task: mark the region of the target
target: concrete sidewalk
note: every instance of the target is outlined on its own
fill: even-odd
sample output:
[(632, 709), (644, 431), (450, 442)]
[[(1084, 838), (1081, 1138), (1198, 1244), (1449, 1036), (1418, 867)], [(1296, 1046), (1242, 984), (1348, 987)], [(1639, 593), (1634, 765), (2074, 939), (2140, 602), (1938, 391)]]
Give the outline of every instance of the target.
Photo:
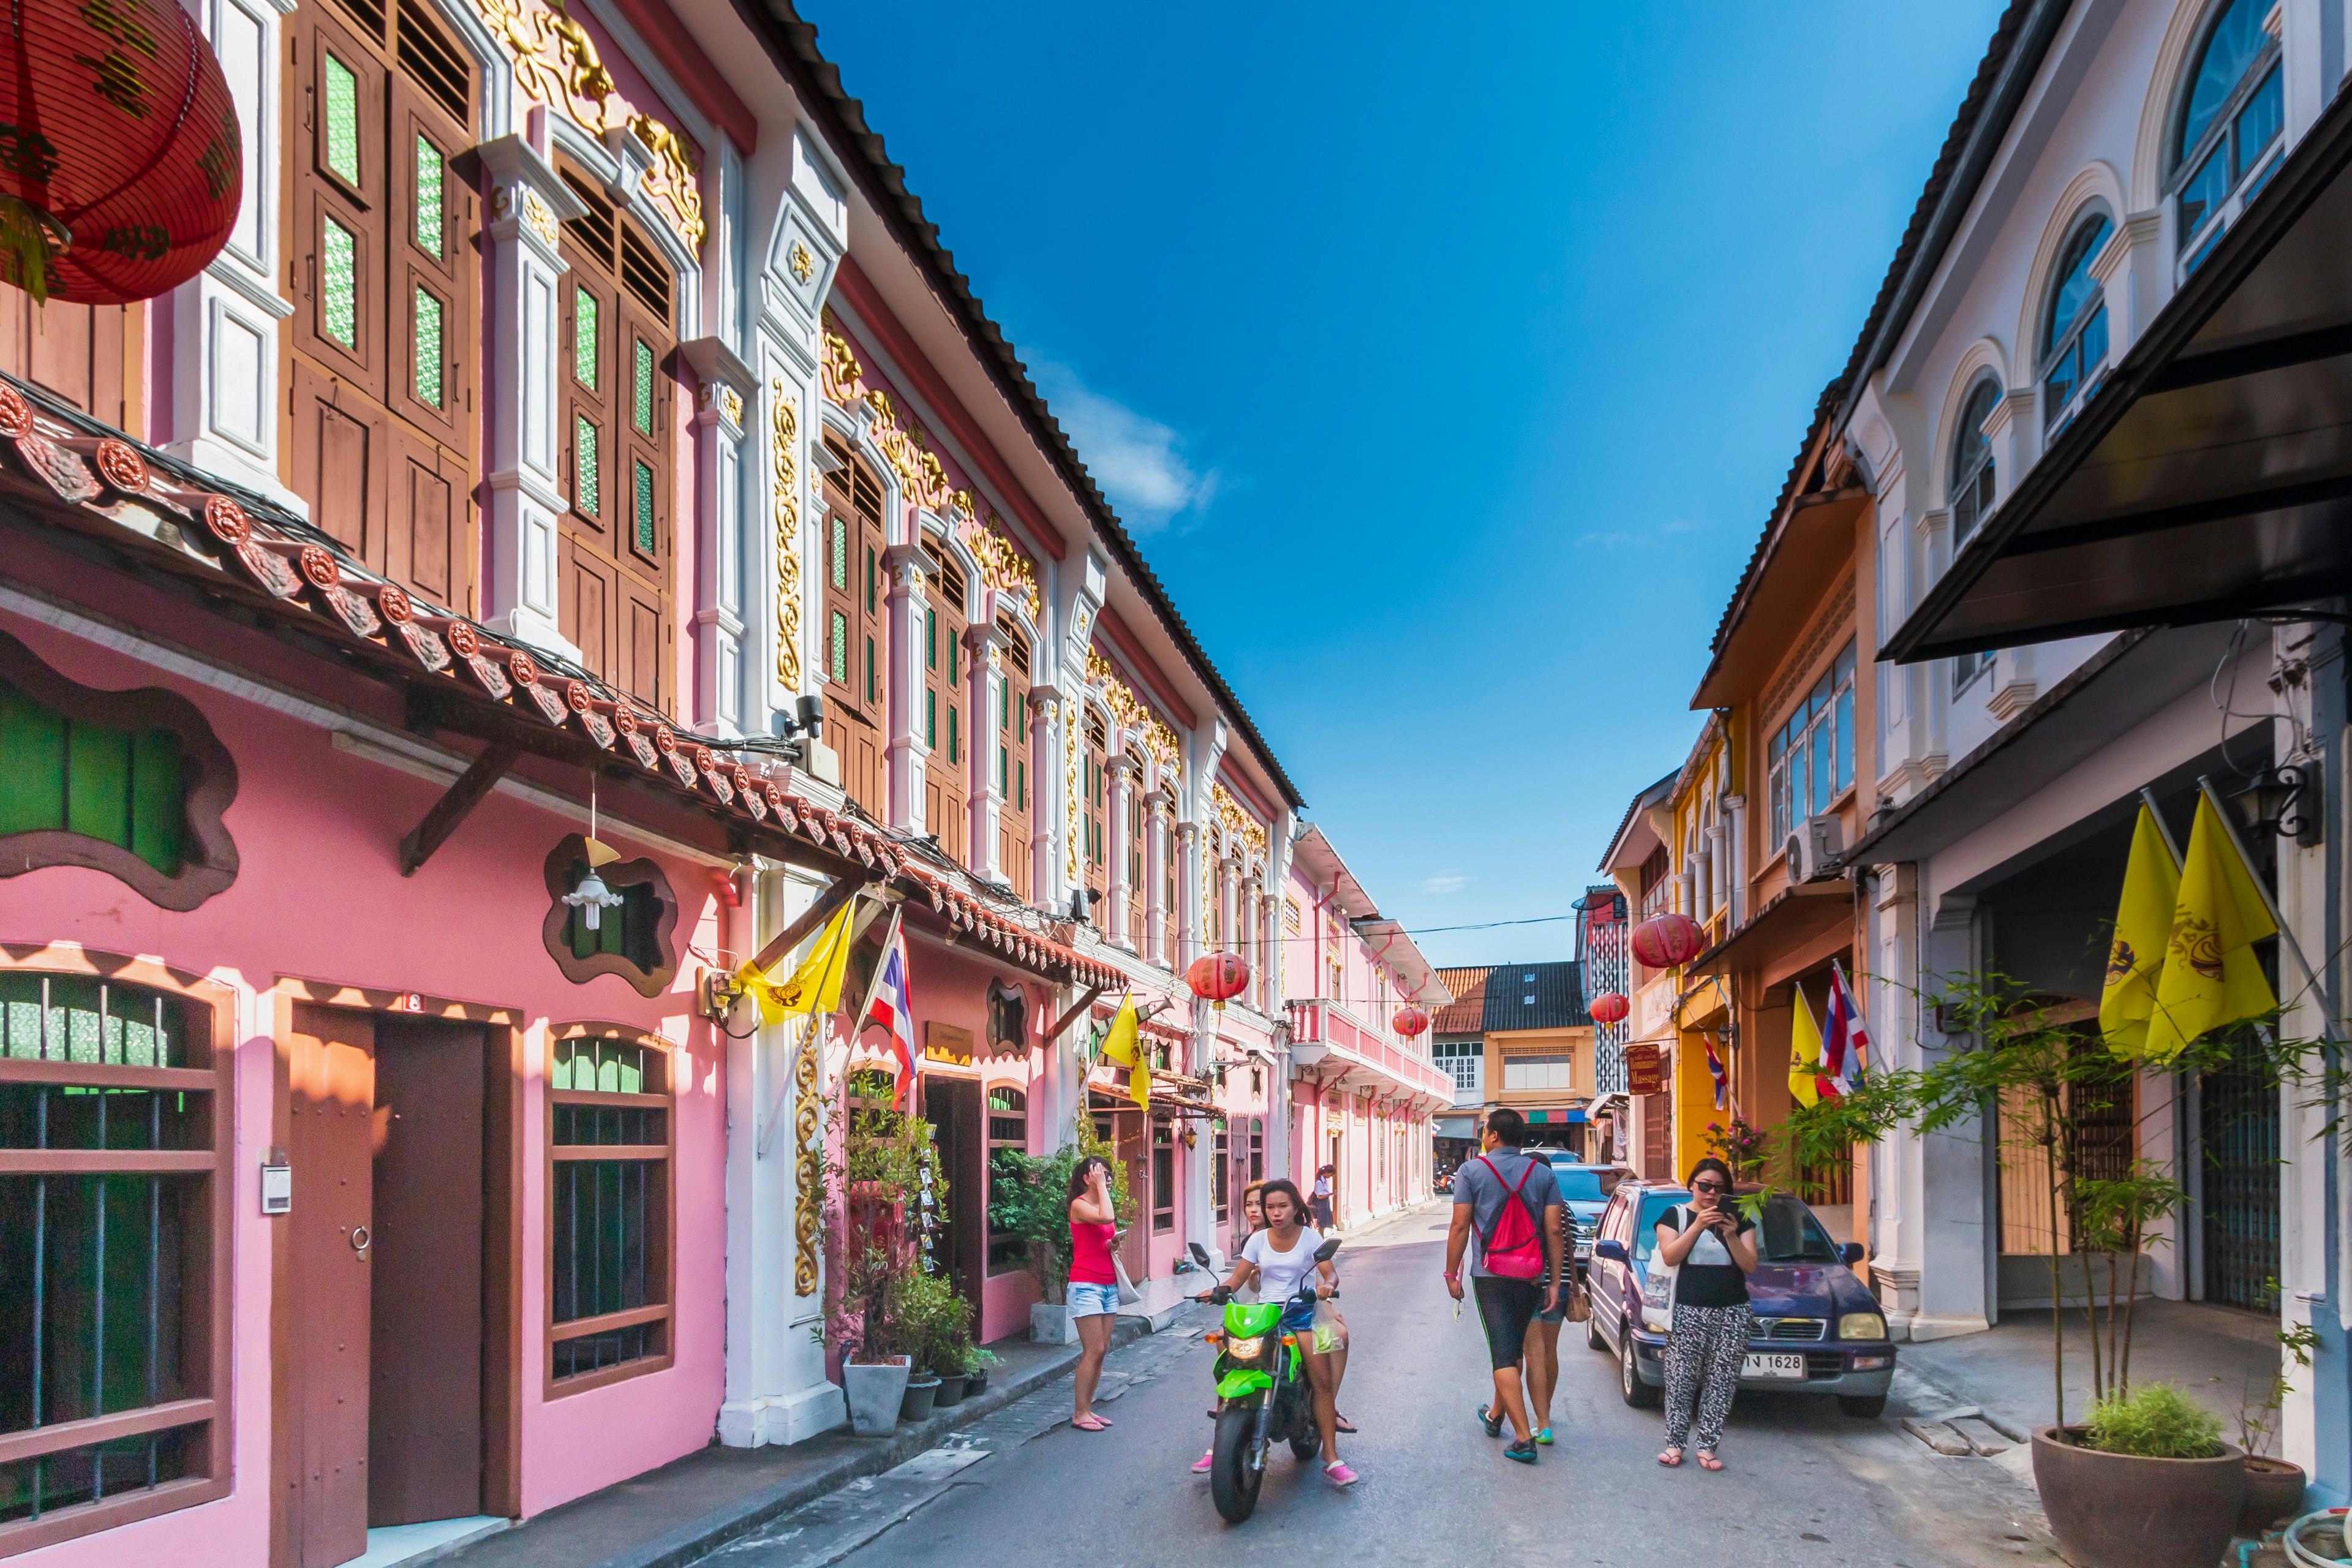
[[(2249, 1395), (2258, 1402), (2265, 1397), (2281, 1364), (2277, 1321), (2264, 1315), (2202, 1303), (2148, 1299), (2138, 1302), (2133, 1329), (2130, 1371), (2133, 1383), (2168, 1382), (2224, 1419), (2226, 1439), (2237, 1441), (2237, 1416)], [(1901, 1346), (1897, 1365), (1963, 1405), (1976, 1405), (2021, 1432), (2052, 1424), (2055, 1415), (2052, 1314), (2047, 1310), (2005, 1311), (1999, 1325), (1983, 1333)], [(2090, 1402), (2090, 1340), (2081, 1310), (2070, 1310), (2064, 1314), (2066, 1415), (2079, 1421)]]
[[(436, 1568), (679, 1568), (794, 1510), (864, 1478), (879, 1476), (1071, 1373), (1078, 1355), (1076, 1344), (1038, 1344), (1010, 1337), (987, 1347), (1001, 1358), (984, 1394), (885, 1438), (857, 1438), (843, 1427), (795, 1446), (738, 1449), (716, 1445), (463, 1545), (434, 1560)], [(1147, 1301), (1119, 1315), (1113, 1331), (1114, 1351), (1171, 1324), (1191, 1292), (1207, 1288), (1211, 1277), (1193, 1272), (1146, 1283)], [(1402, 1207), (1344, 1234), (1352, 1241), (1375, 1236), (1433, 1207), (1426, 1202)]]

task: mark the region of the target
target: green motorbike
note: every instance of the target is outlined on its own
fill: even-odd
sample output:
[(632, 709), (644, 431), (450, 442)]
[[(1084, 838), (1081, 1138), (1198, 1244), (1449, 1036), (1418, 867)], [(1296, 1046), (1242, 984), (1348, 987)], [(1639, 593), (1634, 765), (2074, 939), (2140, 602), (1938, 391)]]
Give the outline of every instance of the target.
[[(1205, 1294), (1206, 1300), (1223, 1308), (1223, 1327), (1203, 1336), (1217, 1352), (1213, 1371), (1219, 1398), (1212, 1452), (1211, 1488), (1216, 1510), (1230, 1523), (1244, 1522), (1255, 1512), (1270, 1444), (1286, 1441), (1298, 1462), (1312, 1462), (1319, 1457), (1323, 1441), (1315, 1418), (1312, 1390), (1295, 1332), (1281, 1330), (1281, 1320), (1291, 1306), (1314, 1304), (1317, 1279), (1312, 1272), (1289, 1301), (1254, 1303), (1234, 1302), (1222, 1283)], [(1335, 1237), (1322, 1243), (1313, 1255), (1318, 1265), (1334, 1256), (1342, 1243)], [(1197, 1244), (1192, 1248), (1200, 1266), (1208, 1267), (1209, 1257)]]

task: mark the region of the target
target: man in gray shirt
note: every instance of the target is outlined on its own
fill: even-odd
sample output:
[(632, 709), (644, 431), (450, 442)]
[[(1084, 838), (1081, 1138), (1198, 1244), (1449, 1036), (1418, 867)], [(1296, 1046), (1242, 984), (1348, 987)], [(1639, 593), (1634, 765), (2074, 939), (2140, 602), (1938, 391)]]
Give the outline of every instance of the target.
[[(1507, 1415), (1517, 1440), (1504, 1450), (1507, 1458), (1534, 1465), (1538, 1456), (1525, 1402), (1520, 1368), (1529, 1325), (1538, 1310), (1549, 1310), (1556, 1301), (1563, 1252), (1563, 1204), (1548, 1159), (1523, 1152), (1526, 1121), (1521, 1112), (1505, 1107), (1489, 1113), (1483, 1131), (1482, 1154), (1465, 1163), (1455, 1174), (1445, 1268), (1447, 1289), (1455, 1300), (1463, 1299), (1462, 1267), (1465, 1251), (1475, 1232), (1479, 1248), (1470, 1271), (1493, 1366), (1495, 1398), (1476, 1410), (1490, 1436), (1498, 1436)], [(1486, 1257), (1513, 1204), (1521, 1204), (1541, 1241), (1545, 1267), (1537, 1278), (1513, 1278), (1489, 1269)]]

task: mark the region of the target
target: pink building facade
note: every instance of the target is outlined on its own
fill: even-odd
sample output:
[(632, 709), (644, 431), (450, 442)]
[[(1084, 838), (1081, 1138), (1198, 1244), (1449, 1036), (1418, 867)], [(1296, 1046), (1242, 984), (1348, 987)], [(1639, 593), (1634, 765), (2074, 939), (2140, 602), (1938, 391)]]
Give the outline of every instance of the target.
[[(1427, 1193), (1429, 1115), (1446, 1089), (1391, 1015), (1443, 991), (1300, 814), (1300, 792), (1194, 638), (801, 27), (714, 1), (219, 0), (191, 8), (224, 64), (245, 133), (244, 209), (226, 250), (173, 295), (125, 309), (0, 300), (0, 1556), (331, 1568), (409, 1524), (443, 1542), (551, 1508), (705, 1446), (796, 1442), (845, 1419), (822, 1347), (824, 1156), (849, 1069), (887, 1060), (845, 1017), (767, 1025), (728, 985), (748, 959), (789, 967), (834, 907), (896, 916), (907, 938), (920, 1089), (951, 1193), (933, 1249), (989, 1339), (1025, 1330), (1038, 1289), (985, 1209), (997, 1151), (1053, 1152), (1087, 1118), (1117, 1146), (1141, 1208), (1126, 1247), (1139, 1278), (1171, 1274), (1192, 1244), (1229, 1251), (1247, 1183), (1332, 1162), (1349, 1224)], [(1156, 1008), (1147, 1106), (1094, 1044), (1125, 994)], [(1220, 1009), (1191, 995), (1185, 966), (1219, 951), (1244, 958), (1250, 982)]]

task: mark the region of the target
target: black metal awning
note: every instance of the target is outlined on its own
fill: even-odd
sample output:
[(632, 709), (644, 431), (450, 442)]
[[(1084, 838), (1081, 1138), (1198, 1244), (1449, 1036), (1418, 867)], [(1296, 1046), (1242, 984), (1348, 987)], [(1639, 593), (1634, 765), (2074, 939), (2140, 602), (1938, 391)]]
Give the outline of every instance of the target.
[(1900, 663), (2135, 626), (2205, 623), (2312, 604), (2352, 588), (2352, 95), (2339, 95), (2271, 182), (2019, 482), (1879, 655)]

